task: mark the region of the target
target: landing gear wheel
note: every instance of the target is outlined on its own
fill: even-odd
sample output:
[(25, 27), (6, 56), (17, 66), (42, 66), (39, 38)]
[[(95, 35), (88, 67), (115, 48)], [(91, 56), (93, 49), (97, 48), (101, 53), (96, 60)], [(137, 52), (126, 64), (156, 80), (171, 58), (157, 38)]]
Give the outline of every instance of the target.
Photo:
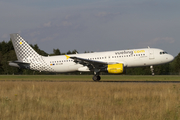
[(152, 76), (156, 75), (154, 74), (156, 73), (152, 73)]
[(97, 76), (98, 80), (99, 82), (101, 78), (100, 76)]
[(100, 81), (101, 77), (98, 75), (94, 75), (92, 79), (95, 81)]

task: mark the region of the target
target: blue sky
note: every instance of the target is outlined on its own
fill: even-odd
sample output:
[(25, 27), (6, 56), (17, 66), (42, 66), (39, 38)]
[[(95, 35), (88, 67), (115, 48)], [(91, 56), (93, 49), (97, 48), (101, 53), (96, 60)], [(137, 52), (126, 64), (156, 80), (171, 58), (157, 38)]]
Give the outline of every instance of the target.
[(148, 46), (162, 49), (175, 56), (180, 52), (180, 22), (179, 24), (180, 18), (180, 1), (158, 0), (120, 0), (93, 0), (89, 1), (83, 0), (51, 0), (53, 1), (45, 0), (32, 0), (27, 2), (23, 0), (0, 0), (0, 41), (9, 41), (10, 37), (9, 36), (10, 33), (19, 33), (29, 44), (37, 44), (40, 48), (48, 53), (52, 53), (54, 48), (59, 48), (61, 52), (65, 52), (76, 49), (78, 52), (82, 53), (85, 51), (93, 51), (97, 52), (101, 51), (116, 50), (127, 49), (144, 48)]

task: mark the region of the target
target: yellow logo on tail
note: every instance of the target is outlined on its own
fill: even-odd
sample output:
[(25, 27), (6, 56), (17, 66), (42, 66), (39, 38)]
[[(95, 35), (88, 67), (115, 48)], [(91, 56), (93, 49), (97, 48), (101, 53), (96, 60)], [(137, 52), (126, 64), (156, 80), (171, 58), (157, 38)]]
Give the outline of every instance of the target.
[(71, 57), (67, 55), (65, 55), (67, 60), (68, 59)]

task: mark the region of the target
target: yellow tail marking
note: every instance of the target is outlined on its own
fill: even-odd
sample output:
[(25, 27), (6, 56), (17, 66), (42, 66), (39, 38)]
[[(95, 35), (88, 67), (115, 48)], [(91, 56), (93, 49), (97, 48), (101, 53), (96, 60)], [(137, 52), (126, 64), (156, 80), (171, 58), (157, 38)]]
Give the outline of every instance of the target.
[(65, 55), (67, 60), (68, 59), (71, 57), (67, 55)]

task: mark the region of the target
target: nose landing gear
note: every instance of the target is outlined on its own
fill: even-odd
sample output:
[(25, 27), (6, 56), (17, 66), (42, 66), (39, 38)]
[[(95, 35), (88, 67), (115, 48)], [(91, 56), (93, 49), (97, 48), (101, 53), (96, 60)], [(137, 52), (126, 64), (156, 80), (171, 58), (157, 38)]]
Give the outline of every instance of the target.
[(150, 66), (151, 72), (153, 77), (155, 75), (153, 66)]

